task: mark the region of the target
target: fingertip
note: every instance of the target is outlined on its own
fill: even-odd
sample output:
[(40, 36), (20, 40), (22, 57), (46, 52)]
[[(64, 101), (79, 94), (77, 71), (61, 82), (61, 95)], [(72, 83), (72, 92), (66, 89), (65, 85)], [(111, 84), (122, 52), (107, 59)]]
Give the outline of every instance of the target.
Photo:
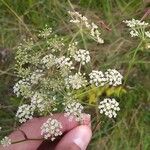
[(85, 150), (87, 147), (90, 141), (92, 136), (92, 132), (90, 127), (86, 125), (81, 125), (73, 129), (62, 138), (62, 139), (58, 144), (56, 148), (56, 150), (65, 150), (71, 148), (74, 150)]
[(83, 114), (83, 119), (81, 123), (83, 125), (89, 125), (87, 126), (91, 127), (91, 115), (89, 114)]
[(79, 130), (75, 132), (77, 132), (75, 138), (74, 136), (73, 143), (74, 143), (79, 146), (81, 150), (85, 150), (87, 147), (90, 141), (92, 136), (92, 132), (90, 127), (85, 125), (81, 126), (77, 129)]

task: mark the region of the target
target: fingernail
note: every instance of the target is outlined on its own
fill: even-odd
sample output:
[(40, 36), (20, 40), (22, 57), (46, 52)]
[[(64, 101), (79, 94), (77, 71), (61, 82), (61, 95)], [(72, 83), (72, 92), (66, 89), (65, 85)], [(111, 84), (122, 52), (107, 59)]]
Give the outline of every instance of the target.
[(80, 147), (81, 150), (86, 150), (87, 146), (89, 143), (91, 136), (90, 130), (88, 126), (83, 126), (79, 132), (78, 130), (78, 134), (77, 132), (73, 141), (76, 145)]
[(79, 138), (80, 139), (75, 139), (74, 142), (77, 146), (79, 146), (81, 150), (85, 150), (84, 146), (85, 148), (83, 141)]

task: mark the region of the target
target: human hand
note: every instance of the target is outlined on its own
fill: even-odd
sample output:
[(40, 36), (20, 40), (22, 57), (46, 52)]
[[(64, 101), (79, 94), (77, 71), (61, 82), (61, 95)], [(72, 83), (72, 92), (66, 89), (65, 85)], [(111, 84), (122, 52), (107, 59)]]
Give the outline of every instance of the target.
[[(49, 140), (45, 140), (47, 141), (42, 140), (41, 132), (40, 128), (44, 122), (46, 122), (49, 117), (34, 118), (34, 119), (28, 121), (19, 127), (19, 129), (10, 134), (9, 139), (10, 137), (13, 143), (16, 141), (24, 141), (14, 144), (13, 144), (6, 148), (2, 148), (0, 145), (0, 150), (86, 150), (87, 146), (88, 145), (92, 135), (90, 118), (89, 115), (85, 114), (84, 114), (82, 126), (74, 120), (70, 121), (62, 114), (56, 114), (51, 118), (54, 118), (61, 122), (63, 127), (62, 130), (63, 136), (62, 136), (54, 141), (52, 142)], [(27, 138), (29, 140), (24, 140)]]

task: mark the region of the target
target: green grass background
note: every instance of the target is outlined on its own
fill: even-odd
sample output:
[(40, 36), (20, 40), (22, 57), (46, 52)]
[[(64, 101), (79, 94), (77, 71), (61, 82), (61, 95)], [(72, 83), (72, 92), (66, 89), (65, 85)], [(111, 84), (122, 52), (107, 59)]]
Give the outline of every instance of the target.
[[(111, 31), (103, 30), (102, 34), (105, 40), (104, 45), (97, 45), (93, 43), (89, 45), (93, 56), (93, 63), (97, 68), (101, 69), (110, 67), (122, 70), (123, 74), (126, 74), (135, 50), (139, 42), (137, 39), (131, 39), (128, 30), (122, 22), (124, 20), (134, 18), (141, 19), (145, 12), (149, 7), (149, 3), (141, 0), (70, 0), (72, 1), (64, 0), (0, 0), (0, 54), (5, 53), (4, 58), (0, 57), (0, 125), (6, 129), (0, 132), (0, 138), (12, 131), (13, 127), (17, 126), (14, 122), (14, 117), (19, 101), (12, 93), (12, 88), (17, 78), (16, 77), (13, 70), (15, 49), (17, 45), (24, 36), (33, 36), (33, 33), (45, 26), (45, 24), (50, 25), (55, 30), (60, 29), (62, 33), (67, 33), (70, 35), (67, 15), (67, 10), (71, 9), (70, 2), (75, 9), (83, 13), (96, 23), (103, 21), (111, 28)], [(121, 110), (116, 121), (105, 120), (105, 122), (101, 122), (97, 127), (94, 135), (88, 149), (93, 150), (150, 150), (150, 100), (150, 86), (149, 82), (150, 72), (150, 60), (149, 62), (150, 51), (145, 48), (139, 50), (135, 58), (127, 79), (126, 85), (128, 93), (120, 97)], [(149, 22), (149, 15), (145, 20)]]

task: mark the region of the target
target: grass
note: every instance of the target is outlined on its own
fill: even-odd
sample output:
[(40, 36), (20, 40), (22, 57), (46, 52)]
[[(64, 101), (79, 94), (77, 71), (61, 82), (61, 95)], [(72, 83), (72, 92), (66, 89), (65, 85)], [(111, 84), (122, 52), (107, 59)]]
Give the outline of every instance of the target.
[[(0, 0), (0, 44), (3, 50), (0, 49), (0, 54), (4, 51), (6, 52), (4, 57), (5, 61), (0, 61), (0, 126), (5, 127), (6, 131), (2, 131), (0, 134), (0, 138), (1, 138), (12, 130), (11, 126), (15, 126), (13, 117), (15, 114), (19, 100), (15, 98), (12, 92), (12, 87), (16, 79), (13, 69), (15, 47), (24, 36), (31, 36), (35, 38), (33, 33), (47, 24), (51, 26), (55, 29), (61, 29), (62, 34), (71, 34), (70, 27), (67, 23), (66, 11), (71, 8), (70, 3), (77, 10), (86, 14), (91, 19), (98, 23), (102, 20), (112, 31), (108, 31), (104, 29), (102, 34), (105, 39), (105, 43), (102, 47), (93, 43), (88, 46), (92, 49), (93, 60), (96, 67), (103, 68), (113, 67), (119, 69), (121, 69), (126, 77), (127, 94), (120, 97), (121, 105), (121, 110), (118, 118), (114, 121), (107, 120), (97, 125), (96, 131), (89, 146), (90, 150), (135, 150), (148, 150), (150, 146), (149, 141), (150, 141), (149, 130), (150, 115), (149, 114), (150, 90), (149, 79), (150, 74), (149, 61), (149, 51), (146, 49), (142, 49), (138, 48), (137, 52), (135, 53), (139, 41), (130, 38), (126, 28), (123, 24), (121, 20), (133, 18), (141, 18), (144, 14), (147, 4), (140, 0), (80, 0), (74, 1), (64, 0), (63, 2), (59, 0), (28, 0), (24, 1), (16, 0)], [(95, 125), (95, 120), (93, 120), (93, 125)]]

